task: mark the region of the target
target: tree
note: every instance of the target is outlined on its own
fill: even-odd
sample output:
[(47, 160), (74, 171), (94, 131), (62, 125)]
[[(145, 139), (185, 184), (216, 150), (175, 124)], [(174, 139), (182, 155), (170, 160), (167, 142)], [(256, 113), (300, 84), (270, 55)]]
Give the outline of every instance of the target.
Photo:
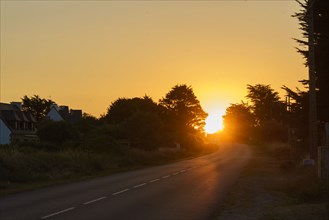
[(77, 141), (79, 138), (79, 134), (77, 129), (70, 123), (65, 121), (61, 121), (57, 122), (50, 120), (45, 120), (41, 122), (38, 130), (37, 133), (40, 138), (41, 141), (46, 142), (52, 143), (57, 145), (61, 145), (66, 141)]
[(287, 140), (288, 129), (288, 125), (287, 123), (288, 117), (285, 103), (281, 101), (278, 93), (271, 88), (270, 85), (264, 85), (258, 84), (254, 86), (247, 85), (248, 93), (246, 97), (251, 101), (251, 108), (253, 113), (255, 117), (255, 136), (257, 140), (264, 141), (276, 141), (278, 140), (283, 141)]
[(122, 139), (126, 139), (131, 146), (137, 147), (145, 149), (150, 149), (158, 147), (158, 138), (163, 125), (160, 115), (161, 111), (159, 110), (161, 109), (149, 96), (145, 96), (142, 98), (134, 98), (130, 99), (124, 98), (120, 98), (113, 102), (108, 109), (105, 119), (109, 124), (115, 126), (113, 131), (109, 133), (112, 137)]
[(83, 113), (82, 118), (75, 123), (73, 125), (78, 129), (82, 136), (86, 136), (87, 135), (95, 128), (99, 125), (99, 120), (95, 117), (87, 113)]
[(329, 21), (329, 0), (318, 0), (314, 2), (315, 17), (314, 20), (314, 32), (317, 37), (317, 41), (315, 45), (315, 68), (317, 80), (316, 83), (318, 91), (317, 96), (318, 114), (318, 118), (320, 121), (329, 122), (329, 100), (328, 96), (329, 92), (329, 66), (328, 62), (329, 58), (329, 27), (328, 29)]
[(160, 113), (159, 107), (150, 97), (146, 96), (142, 97), (144, 98), (134, 98), (130, 99), (126, 98), (120, 98), (113, 102), (111, 104), (108, 109), (107, 113), (104, 118), (108, 122), (113, 124), (117, 124), (123, 122), (134, 114), (135, 112), (140, 111), (158, 113)]
[(252, 137), (253, 129), (254, 131), (255, 120), (254, 116), (251, 111), (251, 107), (249, 106), (245, 103), (240, 103), (242, 104), (231, 104), (226, 110), (226, 112), (224, 116), (223, 115), (224, 130), (228, 137), (235, 140), (236, 141), (247, 141)]
[(41, 121), (46, 115), (50, 110), (50, 106), (54, 103), (52, 100), (48, 99), (41, 98), (37, 95), (35, 95), (31, 97), (29, 97), (25, 95), (22, 99), (22, 107), (23, 111), (28, 111), (39, 121)]
[[(310, 62), (309, 46), (312, 44), (314, 47), (314, 69), (316, 81), (317, 99), (317, 106), (318, 120), (329, 122), (329, 101), (328, 97), (329, 91), (329, 67), (328, 63), (329, 57), (329, 30), (328, 26), (329, 22), (329, 1), (325, 0), (307, 0), (303, 1), (296, 0), (299, 4), (301, 6), (301, 10), (293, 15), (291, 15), (299, 20), (300, 29), (302, 30), (302, 39), (295, 39), (299, 46), (296, 50), (306, 59), (305, 65), (308, 66)], [(309, 42), (310, 40), (309, 38), (310, 34), (314, 35), (313, 42)], [(312, 27), (314, 28), (310, 28), (310, 21), (313, 20)], [(313, 15), (313, 19), (311, 19), (310, 15)], [(309, 33), (312, 29), (313, 33)]]
[(165, 97), (160, 100), (160, 105), (166, 110), (167, 114), (169, 120), (171, 125), (176, 129), (181, 132), (196, 131), (202, 132), (205, 125), (205, 120), (208, 115), (202, 108), (199, 101), (195, 95), (191, 87), (184, 84), (182, 85), (176, 85), (167, 93)]
[(159, 116), (151, 112), (137, 111), (124, 122), (123, 125), (126, 136), (132, 143), (132, 145), (140, 148), (147, 149), (158, 149), (160, 142), (160, 138), (163, 126), (163, 124)]
[(285, 114), (285, 105), (280, 100), (278, 93), (271, 88), (270, 85), (266, 85), (256, 84), (255, 86), (247, 85), (248, 93), (246, 97), (252, 102), (251, 108), (256, 120), (257, 125), (261, 126), (265, 122), (269, 120), (274, 120), (283, 121)]

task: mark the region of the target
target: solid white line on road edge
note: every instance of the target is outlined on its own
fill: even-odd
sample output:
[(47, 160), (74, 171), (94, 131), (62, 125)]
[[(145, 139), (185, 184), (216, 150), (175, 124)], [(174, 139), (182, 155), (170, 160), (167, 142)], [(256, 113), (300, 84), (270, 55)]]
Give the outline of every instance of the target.
[(164, 179), (170, 177), (170, 175), (166, 175), (166, 176), (161, 177)]
[(145, 183), (141, 183), (143, 184), (136, 185), (132, 188), (138, 188), (143, 186), (147, 184)]
[(70, 208), (56, 212), (46, 216), (41, 217), (41, 219), (44, 219), (49, 218), (53, 216), (61, 214), (72, 210), (76, 208), (74, 207), (72, 207)]
[(159, 181), (159, 179), (155, 179), (148, 182), (152, 183), (158, 181)]
[(122, 190), (114, 193), (112, 195), (114, 196), (125, 192), (131, 190), (127, 188), (127, 189)]
[(176, 172), (171, 175), (178, 175), (179, 173), (180, 172)]
[(87, 205), (92, 203), (108, 198), (105, 196), (103, 197), (101, 197), (87, 202), (83, 203), (83, 205)]

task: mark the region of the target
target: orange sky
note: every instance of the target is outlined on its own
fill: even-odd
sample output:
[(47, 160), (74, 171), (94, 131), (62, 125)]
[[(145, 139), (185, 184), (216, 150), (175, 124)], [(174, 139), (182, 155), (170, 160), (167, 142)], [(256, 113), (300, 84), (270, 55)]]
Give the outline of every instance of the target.
[(282, 84), (294, 88), (299, 85), (298, 80), (307, 78), (307, 70), (300, 55), (296, 53), (294, 47), (298, 46), (291, 38), (300, 37), (297, 20), (290, 16), (300, 8), (295, 1), (126, 1), (5, 1), (1, 0), (1, 102), (17, 101), (25, 95), (30, 96), (36, 94), (44, 98), (50, 98), (60, 105), (68, 105), (72, 108), (79, 109), (97, 116), (105, 112), (110, 103), (120, 97), (140, 97), (146, 94), (150, 96), (156, 101), (165, 95), (174, 85), (183, 83), (191, 86), (206, 112), (222, 114), (229, 104), (239, 102), (245, 97), (247, 84), (271, 84), (273, 88), (279, 91)]

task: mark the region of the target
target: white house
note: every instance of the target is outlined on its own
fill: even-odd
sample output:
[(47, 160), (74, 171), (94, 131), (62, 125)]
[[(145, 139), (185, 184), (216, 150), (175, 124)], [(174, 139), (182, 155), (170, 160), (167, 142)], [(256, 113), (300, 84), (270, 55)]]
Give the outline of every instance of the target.
[(52, 120), (55, 121), (62, 121), (64, 120), (60, 113), (59, 114), (59, 109), (57, 105), (52, 105), (50, 110), (46, 116), (47, 117)]
[(2, 119), (0, 117), (0, 145), (10, 144), (11, 140), (11, 131)]
[(82, 117), (82, 110), (76, 110), (70, 109), (70, 111), (68, 106), (57, 106), (56, 104), (52, 104), (50, 108), (50, 110), (46, 116), (49, 119), (55, 121), (64, 121), (75, 122), (79, 121)]
[(36, 120), (30, 112), (26, 112), (21, 110), (19, 105), (16, 103), (7, 104), (5, 103), (0, 103), (0, 145), (6, 144), (10, 144), (20, 142), (35, 142), (39, 140), (36, 134)]

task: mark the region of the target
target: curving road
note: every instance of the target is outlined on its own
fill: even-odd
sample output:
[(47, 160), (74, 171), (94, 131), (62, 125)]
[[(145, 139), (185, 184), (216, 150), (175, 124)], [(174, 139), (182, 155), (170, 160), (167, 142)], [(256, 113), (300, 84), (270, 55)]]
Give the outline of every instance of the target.
[(74, 183), (50, 187), (38, 190), (0, 197), (0, 219), (51, 219), (112, 219), (116, 220), (123, 219), (163, 220), (198, 219), (208, 219), (213, 213), (219, 203), (237, 178), (242, 168), (247, 162), (251, 155), (250, 149), (245, 145), (229, 145), (221, 147), (216, 153), (193, 159), (166, 165), (149, 168), (141, 170), (117, 174), (105, 177)]

